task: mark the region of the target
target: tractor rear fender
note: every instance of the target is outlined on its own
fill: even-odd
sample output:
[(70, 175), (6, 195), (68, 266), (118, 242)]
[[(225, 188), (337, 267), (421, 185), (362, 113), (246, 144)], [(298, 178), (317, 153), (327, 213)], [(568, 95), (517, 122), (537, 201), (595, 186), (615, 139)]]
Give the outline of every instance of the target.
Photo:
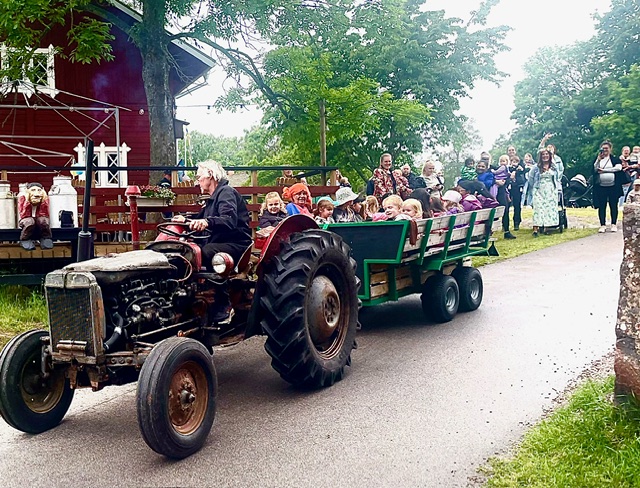
[(260, 276), (263, 264), (268, 262), (271, 258), (279, 253), (282, 243), (289, 241), (291, 235), (297, 233), (301, 232), (307, 229), (318, 228), (318, 226), (314, 219), (306, 215), (299, 214), (286, 217), (275, 229), (269, 236), (262, 250), (257, 267), (257, 271)]
[(297, 214), (284, 219), (269, 236), (263, 247), (257, 266), (258, 279), (255, 290), (247, 326), (245, 333), (245, 339), (262, 333), (260, 322), (262, 317), (260, 315), (260, 301), (263, 285), (262, 281), (264, 265), (280, 252), (282, 242), (288, 242), (291, 235), (309, 229), (317, 229), (318, 225), (311, 217), (301, 214)]

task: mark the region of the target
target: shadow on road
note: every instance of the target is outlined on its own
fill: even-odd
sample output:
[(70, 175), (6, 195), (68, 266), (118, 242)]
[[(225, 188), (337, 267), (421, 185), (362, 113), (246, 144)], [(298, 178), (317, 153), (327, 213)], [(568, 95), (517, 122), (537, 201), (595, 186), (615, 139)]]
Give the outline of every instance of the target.
[(425, 317), (421, 306), (420, 295), (416, 294), (411, 296), (405, 297), (396, 302), (390, 302), (383, 304), (370, 307), (364, 307), (360, 310), (359, 319), (362, 329), (360, 333), (365, 335), (369, 332), (381, 332), (385, 330), (392, 330), (397, 331), (398, 328), (407, 329), (430, 327), (437, 327), (443, 325), (436, 323)]

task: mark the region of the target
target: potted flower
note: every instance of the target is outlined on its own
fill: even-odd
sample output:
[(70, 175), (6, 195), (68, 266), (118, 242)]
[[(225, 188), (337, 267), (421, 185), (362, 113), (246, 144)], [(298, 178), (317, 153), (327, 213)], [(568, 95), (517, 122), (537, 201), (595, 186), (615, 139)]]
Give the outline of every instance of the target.
[(177, 195), (168, 187), (152, 185), (140, 186), (141, 195), (140, 198), (140, 205), (145, 206), (163, 206), (170, 205)]

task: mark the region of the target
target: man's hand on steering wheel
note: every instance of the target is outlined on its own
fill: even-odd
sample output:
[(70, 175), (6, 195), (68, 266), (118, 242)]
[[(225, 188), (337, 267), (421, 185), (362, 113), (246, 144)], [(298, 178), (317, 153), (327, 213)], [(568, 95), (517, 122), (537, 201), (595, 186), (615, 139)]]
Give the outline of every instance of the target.
[(208, 221), (205, 219), (195, 219), (189, 221), (189, 228), (194, 231), (200, 232), (206, 230), (208, 227)]
[[(194, 240), (201, 239), (208, 239), (212, 232), (206, 226), (207, 220), (199, 219), (194, 221), (181, 216), (174, 216), (171, 220), (171, 222), (165, 222), (157, 225), (157, 230), (162, 233), (177, 238), (189, 238)], [(198, 228), (203, 220), (205, 223), (205, 228), (201, 231), (191, 226), (195, 221)], [(176, 231), (173, 227), (178, 226), (185, 230), (180, 231)]]
[(184, 223), (188, 223), (190, 230), (198, 232), (202, 232), (208, 228), (208, 221), (205, 219), (188, 219), (181, 215), (177, 215), (172, 218), (172, 222)]

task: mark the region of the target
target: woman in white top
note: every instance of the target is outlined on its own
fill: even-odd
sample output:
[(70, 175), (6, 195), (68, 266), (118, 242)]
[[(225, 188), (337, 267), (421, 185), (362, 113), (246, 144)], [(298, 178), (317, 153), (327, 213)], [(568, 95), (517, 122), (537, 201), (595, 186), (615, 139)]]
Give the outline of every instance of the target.
[(598, 232), (602, 233), (606, 232), (606, 208), (608, 203), (611, 216), (611, 224), (610, 231), (617, 232), (618, 200), (623, 194), (621, 177), (622, 175), (622, 165), (619, 158), (611, 154), (612, 146), (611, 141), (604, 141), (600, 146), (600, 150), (593, 166), (593, 204), (597, 208), (601, 227)]
[(436, 173), (435, 168), (435, 164), (429, 160), (424, 163), (422, 170), (422, 177), (425, 183), (427, 189), (430, 191), (431, 195), (441, 196), (441, 193), (444, 187), (444, 179)]

